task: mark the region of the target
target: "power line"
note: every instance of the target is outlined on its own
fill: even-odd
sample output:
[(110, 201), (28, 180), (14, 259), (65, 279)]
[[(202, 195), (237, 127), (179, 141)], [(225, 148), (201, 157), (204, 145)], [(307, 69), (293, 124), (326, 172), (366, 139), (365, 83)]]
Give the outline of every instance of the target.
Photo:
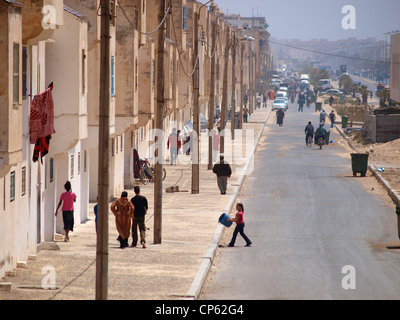
[(286, 44), (279, 43), (268, 39), (265, 40), (273, 44), (291, 48), (294, 49), (308, 52), (317, 54), (330, 56), (342, 58), (355, 60), (369, 62), (375, 63), (392, 64), (400, 64), (400, 62), (376, 60), (363, 58), (352, 57), (336, 54), (318, 51), (309, 49), (301, 48)]

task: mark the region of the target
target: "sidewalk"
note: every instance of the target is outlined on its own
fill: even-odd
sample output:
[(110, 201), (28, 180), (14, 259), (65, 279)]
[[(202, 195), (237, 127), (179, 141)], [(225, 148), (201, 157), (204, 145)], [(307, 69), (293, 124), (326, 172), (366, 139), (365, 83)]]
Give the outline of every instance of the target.
[[(200, 164), (200, 194), (191, 195), (191, 164), (179, 164), (175, 166), (165, 165), (167, 176), (163, 184), (162, 245), (153, 245), (153, 210), (154, 202), (153, 193), (154, 185), (150, 183), (144, 186), (140, 184), (141, 194), (147, 197), (149, 205), (146, 224), (150, 229), (147, 233), (147, 248), (135, 247), (119, 248), (114, 217), (110, 211), (109, 218), (109, 255), (108, 296), (109, 300), (165, 300), (196, 299), (200, 291), (213, 259), (225, 227), (217, 223), (222, 212), (230, 213), (245, 176), (239, 175), (236, 169), (249, 166), (266, 121), (270, 114), (271, 106), (269, 101), (269, 108), (259, 109), (254, 113), (248, 124), (243, 124), (243, 129), (253, 129), (255, 145), (250, 148), (251, 152), (245, 165), (232, 163), (233, 175), (228, 181), (227, 195), (221, 195), (217, 186), (216, 177), (204, 164)], [(95, 300), (96, 254), (96, 236), (93, 209), (94, 204), (90, 204), (89, 221), (76, 227), (70, 235), (70, 242), (57, 242), (61, 250), (43, 250), (24, 264), (13, 273), (0, 281), (11, 284), (11, 291), (0, 291), (0, 300)], [(48, 269), (55, 274), (55, 290), (43, 290), (42, 282), (47, 276)], [(165, 187), (178, 185), (181, 192), (165, 193)], [(129, 198), (134, 196), (133, 190), (127, 190)], [(244, 132), (243, 144), (246, 136)]]

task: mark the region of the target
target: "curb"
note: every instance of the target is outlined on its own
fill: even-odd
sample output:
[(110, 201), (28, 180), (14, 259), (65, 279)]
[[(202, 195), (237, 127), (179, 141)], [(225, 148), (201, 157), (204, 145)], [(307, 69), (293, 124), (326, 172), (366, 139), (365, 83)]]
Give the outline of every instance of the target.
[[(381, 185), (387, 190), (388, 194), (391, 198), (396, 204), (396, 205), (400, 207), (400, 195), (396, 192), (392, 190), (390, 184), (377, 172), (375, 167), (372, 165), (368, 164), (368, 169)], [(337, 126), (335, 125), (336, 130), (337, 130), (342, 137), (346, 140), (348, 144), (353, 150), (357, 152), (357, 149), (353, 146), (351, 142), (341, 129)]]
[[(191, 300), (197, 300), (213, 263), (218, 247), (220, 241), (222, 237), (224, 231), (226, 227), (218, 223), (216, 230), (214, 234), (212, 243), (206, 253), (201, 264), (192, 284), (185, 297)], [(242, 186), (251, 162), (254, 156), (263, 132), (265, 128), (267, 122), (271, 114), (272, 110), (270, 109), (257, 136), (256, 141), (252, 150), (247, 159), (243, 172), (239, 177), (235, 184), (236, 186), (234, 191), (230, 197), (224, 209), (224, 212), (230, 213), (238, 196), (240, 190)]]

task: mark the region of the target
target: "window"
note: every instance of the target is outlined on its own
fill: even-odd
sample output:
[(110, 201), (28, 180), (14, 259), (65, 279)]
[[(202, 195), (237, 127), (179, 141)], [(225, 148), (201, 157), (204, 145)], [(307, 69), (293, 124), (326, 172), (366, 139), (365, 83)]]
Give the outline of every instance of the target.
[(77, 170), (77, 174), (80, 175), (81, 167), (81, 155), (79, 151), (78, 153), (78, 163)]
[(84, 163), (83, 162), (84, 168), (84, 172), (88, 171), (87, 170), (87, 152), (88, 151), (84, 150), (84, 154), (83, 157), (84, 157), (83, 161)]
[(23, 46), (22, 53), (22, 98), (25, 100), (27, 97), (27, 47), (25, 46)]
[(114, 97), (115, 95), (115, 74), (114, 76), (115, 70), (115, 60), (113, 55), (111, 58), (111, 96)]
[(185, 5), (183, 8), (183, 30), (186, 30), (187, 28), (187, 8)]
[(111, 25), (114, 26), (116, 25), (116, 1), (114, 0), (110, 0), (110, 7), (111, 21)]
[(22, 167), (21, 176), (21, 194), (23, 197), (26, 193), (26, 167), (24, 167), (26, 166)]
[(138, 90), (138, 60), (136, 57), (135, 62), (135, 92), (139, 91)]
[(115, 145), (116, 149), (115, 152), (116, 150), (116, 154), (118, 154), (118, 137), (114, 138), (116, 139)]
[(123, 149), (123, 135), (121, 135), (121, 139), (120, 150), (122, 153)]
[(152, 86), (155, 87), (156, 77), (156, 62), (154, 59), (152, 62)]
[(13, 105), (18, 105), (19, 103), (19, 54), (19, 44), (14, 44), (13, 49)]
[(70, 178), (73, 179), (74, 175), (74, 155), (71, 155), (70, 158)]
[(114, 156), (114, 146), (115, 142), (114, 139), (111, 139), (111, 148), (112, 156)]
[(50, 158), (50, 170), (49, 168), (50, 172), (49, 175), (50, 183), (53, 182), (54, 176), (54, 158)]
[(82, 95), (85, 95), (86, 85), (86, 54), (84, 49), (82, 49), (82, 82)]
[(10, 202), (14, 201), (15, 199), (15, 171), (14, 171), (10, 173)]

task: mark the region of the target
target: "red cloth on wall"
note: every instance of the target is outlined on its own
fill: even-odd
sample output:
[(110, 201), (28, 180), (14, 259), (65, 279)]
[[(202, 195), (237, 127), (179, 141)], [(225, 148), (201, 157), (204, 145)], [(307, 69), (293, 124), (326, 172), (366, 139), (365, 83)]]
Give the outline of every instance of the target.
[(36, 144), (39, 138), (45, 138), (51, 134), (55, 133), (54, 124), (54, 106), (51, 87), (47, 89), (47, 90), (40, 94), (34, 96), (31, 104), (30, 117), (30, 144)]

